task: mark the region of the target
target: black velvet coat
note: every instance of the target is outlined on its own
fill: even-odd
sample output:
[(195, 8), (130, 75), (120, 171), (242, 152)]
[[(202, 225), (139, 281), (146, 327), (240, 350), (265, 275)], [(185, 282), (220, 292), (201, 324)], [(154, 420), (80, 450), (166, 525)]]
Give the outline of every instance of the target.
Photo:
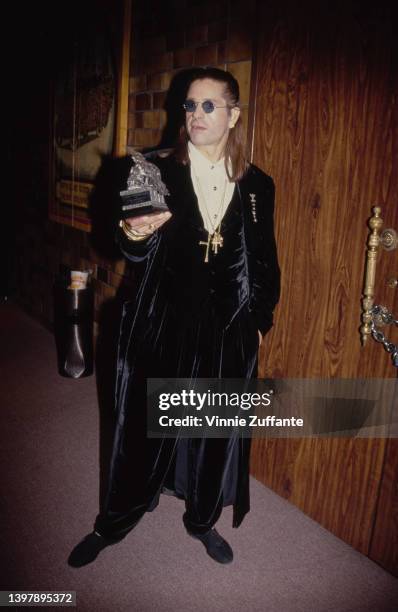
[(221, 229), (224, 242), (217, 255), (210, 252), (209, 263), (204, 263), (205, 247), (198, 243), (207, 239), (190, 175), (190, 168), (170, 157), (154, 159), (171, 194), (166, 199), (173, 216), (145, 242), (130, 242), (121, 231), (118, 237), (122, 251), (132, 262), (144, 262), (145, 272), (136, 300), (125, 304), (120, 334), (116, 394), (117, 423), (106, 504), (96, 520), (96, 530), (106, 536), (124, 535), (135, 525), (145, 512), (157, 506), (160, 492), (166, 487), (186, 500), (185, 525), (190, 530), (201, 534), (213, 526), (225, 505), (233, 504), (233, 526), (238, 528), (249, 508), (249, 467), (250, 439), (197, 439), (183, 440), (146, 438), (146, 414), (145, 377), (193, 378), (251, 378), (257, 376), (258, 329), (264, 335), (272, 326), (274, 308), (279, 298), (280, 278), (273, 227), (274, 187), (272, 179), (253, 165), (235, 187), (234, 194), (223, 219)]

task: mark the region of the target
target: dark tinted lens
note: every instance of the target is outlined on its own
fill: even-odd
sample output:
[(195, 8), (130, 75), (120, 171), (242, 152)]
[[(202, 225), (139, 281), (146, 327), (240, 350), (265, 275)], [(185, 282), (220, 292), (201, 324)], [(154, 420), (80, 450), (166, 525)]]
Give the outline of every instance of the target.
[(194, 112), (196, 108), (197, 105), (193, 100), (189, 99), (185, 101), (183, 105), (184, 109), (188, 112)]
[(210, 100), (206, 100), (202, 103), (202, 107), (205, 113), (209, 113), (213, 112), (215, 108), (214, 103)]

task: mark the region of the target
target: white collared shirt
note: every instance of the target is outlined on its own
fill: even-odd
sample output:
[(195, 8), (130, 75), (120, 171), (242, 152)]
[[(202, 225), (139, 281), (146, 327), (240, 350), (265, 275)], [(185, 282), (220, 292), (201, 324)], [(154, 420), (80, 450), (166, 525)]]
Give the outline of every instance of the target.
[(224, 157), (217, 162), (212, 162), (207, 158), (189, 141), (188, 144), (188, 152), (190, 160), (190, 169), (194, 190), (198, 200), (199, 209), (202, 216), (205, 229), (212, 235), (220, 223), (232, 199), (235, 183), (229, 181), (225, 168)]

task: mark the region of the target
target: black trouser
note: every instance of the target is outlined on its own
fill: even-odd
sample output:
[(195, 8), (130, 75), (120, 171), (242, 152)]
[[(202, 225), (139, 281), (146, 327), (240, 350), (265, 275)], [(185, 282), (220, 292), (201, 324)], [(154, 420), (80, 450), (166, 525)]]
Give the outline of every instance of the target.
[[(157, 499), (164, 484), (176, 492), (177, 496), (184, 495), (186, 509), (183, 518), (184, 525), (190, 533), (203, 534), (212, 528), (220, 517), (225, 501), (225, 481), (229, 480), (230, 496), (232, 486), (236, 487), (238, 450), (236, 446), (240, 441), (235, 438), (226, 439), (200, 438), (187, 440), (187, 448), (186, 481), (179, 487), (175, 480), (175, 474), (169, 471), (170, 466), (175, 469), (173, 462), (178, 445), (176, 439), (147, 439), (146, 453), (151, 459), (150, 464), (159, 466), (151, 475), (139, 465), (132, 466), (127, 457), (119, 452), (110, 478), (107, 499), (101, 512), (97, 517), (94, 528), (102, 536), (112, 538), (123, 537), (135, 527), (146, 511), (154, 509), (157, 504)], [(118, 440), (122, 432), (118, 432), (115, 442), (115, 449), (118, 449)], [(229, 503), (233, 503), (233, 499), (228, 499)]]

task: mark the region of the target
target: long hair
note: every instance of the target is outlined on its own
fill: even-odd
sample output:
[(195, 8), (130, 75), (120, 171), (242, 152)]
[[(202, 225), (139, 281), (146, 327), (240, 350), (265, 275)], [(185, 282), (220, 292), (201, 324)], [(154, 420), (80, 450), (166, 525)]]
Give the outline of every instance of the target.
[[(237, 181), (241, 179), (248, 168), (248, 163), (245, 156), (245, 139), (243, 123), (240, 115), (233, 129), (230, 129), (225, 149), (225, 164), (227, 175), (230, 181)], [(224, 90), (223, 94), (229, 107), (239, 107), (239, 84), (232, 74), (227, 71), (211, 67), (199, 68), (194, 71), (187, 85), (187, 91), (192, 83), (197, 80), (210, 79), (224, 84)], [(175, 150), (175, 156), (182, 164), (189, 164), (188, 145), (188, 134), (184, 123), (180, 129), (179, 138)]]

